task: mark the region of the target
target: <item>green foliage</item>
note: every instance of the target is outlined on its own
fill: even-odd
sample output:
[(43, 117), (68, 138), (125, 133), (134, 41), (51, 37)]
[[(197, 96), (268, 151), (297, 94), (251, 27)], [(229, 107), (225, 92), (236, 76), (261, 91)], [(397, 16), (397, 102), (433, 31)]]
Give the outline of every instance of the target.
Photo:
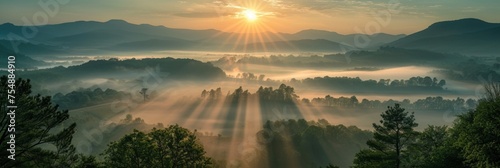
[(2, 114), (0, 122), (0, 143), (0, 157), (0, 164), (3, 167), (66, 167), (72, 164), (76, 157), (74, 154), (75, 149), (71, 144), (72, 136), (75, 131), (76, 123), (70, 123), (68, 124), (63, 122), (69, 117), (68, 111), (59, 111), (57, 104), (55, 107), (51, 102), (51, 98), (38, 95), (31, 95), (31, 87), (30, 80), (17, 79), (15, 85), (16, 92), (12, 94), (15, 98), (17, 107), (15, 114), (15, 151), (16, 149), (15, 161), (7, 158), (10, 153), (6, 150), (10, 146), (5, 142), (10, 141), (10, 133), (7, 129), (11, 119), (6, 110), (12, 110), (6, 108), (7, 104), (7, 91), (8, 89), (6, 76), (2, 76), (0, 80), (1, 84), (0, 91), (0, 113)]
[[(332, 164), (327, 165), (325, 168), (341, 168)], [(320, 168), (321, 168), (321, 167), (320, 166)]]
[(270, 160), (259, 160), (258, 163), (268, 163), (267, 165), (249, 166), (252, 167), (315, 167), (334, 164), (339, 166), (346, 167), (350, 165), (355, 152), (366, 147), (365, 142), (372, 137), (371, 132), (360, 129), (354, 126), (347, 127), (343, 125), (332, 125), (323, 119), (316, 121), (307, 121), (303, 119), (293, 120), (293, 119), (288, 120), (267, 121), (264, 125), (264, 129), (257, 134), (258, 140), (260, 143), (265, 145), (265, 151), (261, 154)]
[(402, 109), (398, 103), (393, 107), (388, 107), (388, 110), (381, 114), (382, 120), (380, 120), (380, 125), (374, 123), (373, 126), (375, 130), (374, 135), (374, 139), (368, 141), (367, 144), (370, 148), (362, 151), (356, 155), (356, 159), (354, 161), (355, 167), (401, 167), (401, 162), (402, 156), (409, 144), (413, 143), (414, 139), (418, 134), (413, 128), (419, 126), (415, 121), (414, 115), (407, 113), (403, 107)]
[[(474, 167), (500, 167), (500, 95), (498, 95), (500, 88), (495, 87), (487, 93), (488, 97), (480, 101), (476, 109), (460, 116), (456, 121), (452, 131), (456, 139), (456, 145), (461, 148), (467, 164)], [(498, 85), (498, 82), (491, 85)]]
[(125, 136), (118, 141), (112, 142), (104, 153), (106, 167), (133, 167), (138, 168), (145, 167), (156, 167), (160, 168), (167, 167), (208, 167), (213, 164), (210, 158), (204, 156), (205, 152), (202, 146), (198, 141), (194, 133), (177, 125), (172, 125), (164, 129), (158, 129), (154, 128), (150, 133), (144, 133), (136, 130), (131, 134)]
[(416, 139), (416, 143), (409, 146), (408, 151), (405, 155), (404, 160), (404, 167), (436, 168), (445, 168), (450, 167), (457, 168), (468, 167), (463, 164), (464, 159), (462, 158), (460, 153), (460, 149), (454, 145), (455, 140), (451, 134), (447, 126), (433, 126), (431, 125), (422, 132)]
[[(406, 149), (402, 151), (401, 160), (401, 166), (406, 167), (437, 168), (441, 168), (452, 167), (456, 168), (479, 167), (492, 168), (500, 166), (500, 134), (500, 97), (500, 84), (496, 83), (490, 83), (485, 86), (485, 98), (480, 100), (475, 110), (459, 115), (452, 128), (448, 130), (447, 126), (430, 126), (417, 136), (413, 138), (408, 138), (409, 142), (415, 141), (408, 145)], [(397, 151), (391, 150), (383, 143), (376, 141), (369, 141), (368, 144), (371, 149), (363, 150), (356, 155), (355, 167), (387, 167), (394, 164), (393, 157), (382, 151), (390, 151), (392, 155), (397, 155)], [(380, 132), (394, 132), (384, 128), (395, 128), (390, 124), (384, 124), (384, 127), (378, 126), (374, 126), (376, 130), (375, 139), (381, 139), (387, 143), (397, 139), (384, 136), (376, 135)], [(383, 116), (386, 119), (388, 115)], [(409, 122), (414, 119), (408, 119)], [(410, 126), (406, 127), (410, 130)]]
[(354, 166), (352, 167), (359, 168), (378, 168), (395, 167), (396, 163), (395, 157), (396, 154), (392, 151), (384, 151), (386, 152), (377, 151), (370, 149), (361, 150), (361, 151), (355, 155)]
[(91, 155), (92, 156), (87, 156), (80, 154), (78, 155), (78, 159), (72, 166), (72, 167), (77, 168), (105, 168), (105, 167), (102, 162), (97, 161), (96, 157)]

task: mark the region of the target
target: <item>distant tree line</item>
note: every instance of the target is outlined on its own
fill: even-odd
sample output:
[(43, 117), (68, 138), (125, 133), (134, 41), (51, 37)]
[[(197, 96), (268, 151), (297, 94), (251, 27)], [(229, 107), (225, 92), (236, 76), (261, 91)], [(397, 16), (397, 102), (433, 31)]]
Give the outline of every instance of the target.
[(392, 99), (383, 101), (377, 100), (370, 100), (366, 99), (358, 100), (357, 96), (345, 97), (342, 96), (337, 98), (327, 95), (324, 97), (319, 97), (311, 99), (305, 98), (299, 99), (300, 97), (295, 93), (295, 89), (282, 83), (278, 88), (274, 89), (273, 87), (261, 87), (254, 93), (250, 93), (248, 90), (244, 90), (241, 86), (232, 92), (228, 92), (224, 98), (223, 96), (221, 88), (213, 89), (209, 91), (203, 90), (201, 94), (201, 99), (216, 100), (223, 98), (229, 100), (241, 100), (253, 97), (258, 98), (261, 107), (276, 107), (276, 105), (283, 104), (295, 105), (300, 103), (306, 105), (315, 105), (332, 107), (353, 108), (365, 108), (363, 109), (383, 108), (395, 104), (401, 104), (409, 109), (430, 110), (447, 110), (464, 111), (475, 108), (478, 100), (472, 99), (465, 99), (458, 97), (455, 99), (445, 99), (441, 96), (433, 97), (428, 97), (424, 99), (419, 99), (413, 102), (408, 99), (400, 100), (394, 100)]
[[(455, 54), (441, 53), (416, 49), (406, 49), (386, 46), (374, 51), (360, 51), (356, 50), (345, 53), (332, 54), (321, 56), (317, 55), (305, 56), (283, 55), (272, 55), (268, 57), (246, 56), (241, 58), (231, 57), (223, 57), (216, 61), (211, 62), (222, 68), (228, 68), (240, 65), (250, 64), (279, 66), (298, 67), (303, 67), (342, 68), (356, 66), (398, 66), (419, 65), (423, 64), (427, 66), (431, 65), (440, 67), (452, 63), (461, 61), (467, 59), (467, 57), (461, 55)], [(347, 56), (350, 59), (346, 59)]]
[(216, 89), (215, 90), (213, 89), (209, 90), (211, 91), (204, 90), (202, 91), (201, 96), (204, 100), (206, 98), (215, 100), (221, 98), (222, 96), (222, 92), (220, 87)]
[(497, 72), (500, 68), (500, 63), (489, 64), (479, 60), (473, 59), (468, 59), (470, 60), (463, 61), (450, 65), (443, 67), (446, 69), (439, 70), (435, 70), (435, 72), (439, 73), (446, 76), (447, 78), (461, 81), (476, 82), (496, 81), (500, 80), (500, 74)]
[(323, 98), (319, 97), (311, 100), (305, 98), (301, 100), (302, 103), (316, 105), (336, 107), (367, 108), (383, 108), (395, 104), (400, 104), (405, 107), (409, 109), (432, 110), (447, 110), (452, 109), (457, 110), (464, 111), (475, 108), (477, 104), (477, 100), (470, 98), (466, 100), (459, 97), (455, 99), (445, 99), (439, 96), (435, 97), (428, 97), (424, 99), (419, 99), (413, 102), (412, 103), (409, 99), (405, 99), (401, 101), (391, 99), (383, 101), (377, 100), (373, 100), (363, 99), (359, 101), (356, 96), (346, 97), (341, 96), (337, 98), (328, 95)]
[(120, 78), (126, 75), (141, 75), (146, 72), (149, 71), (156, 74), (158, 78), (165, 79), (201, 80), (222, 79), (226, 77), (226, 75), (221, 69), (214, 66), (210, 63), (203, 63), (203, 62), (191, 59), (178, 59), (167, 57), (169, 58), (155, 58), (135, 59), (120, 60), (113, 58), (106, 60), (94, 60), (78, 65), (67, 67), (60, 66), (56, 67), (31, 71), (25, 71), (17, 73), (38, 83), (44, 83), (44, 84), (90, 77), (93, 78), (114, 78), (112, 77)]
[[(459, 54), (451, 53), (443, 53), (419, 49), (410, 49), (400, 48), (389, 46), (381, 46), (378, 50), (374, 51), (355, 50), (345, 53), (341, 53), (326, 55), (323, 57), (330, 59), (341, 62), (348, 63), (347, 65), (356, 66), (362, 65), (365, 66), (411, 66), (420, 65), (438, 67), (449, 65), (453, 63), (459, 62), (467, 59), (468, 57)], [(346, 60), (346, 57), (349, 57), (349, 61)]]
[(231, 57), (223, 57), (216, 61), (213, 61), (212, 63), (222, 68), (228, 69), (235, 66), (239, 65), (250, 64), (264, 65), (283, 66), (289, 66), (298, 67), (296, 66), (305, 67), (325, 67), (335, 65), (341, 65), (341, 63), (324, 57), (315, 55), (311, 56), (305, 56), (283, 55), (272, 55), (268, 57), (246, 56), (241, 58)]
[(427, 76), (423, 77), (419, 76), (398, 80), (385, 79), (373, 80), (374, 79), (363, 80), (358, 77), (331, 77), (327, 76), (302, 79), (301, 80), (293, 78), (289, 80), (274, 80), (269, 78), (265, 78), (266, 75), (243, 72), (245, 73), (239, 73), (232, 79), (242, 80), (246, 82), (251, 82), (270, 85), (274, 84), (285, 83), (296, 86), (308, 87), (312, 87), (345, 91), (368, 92), (411, 92), (434, 91), (441, 92), (446, 91), (445, 84), (446, 86), (446, 80)]
[(129, 93), (115, 90), (109, 88), (103, 91), (101, 88), (89, 89), (91, 88), (83, 89), (84, 88), (65, 94), (59, 93), (55, 94), (52, 98), (53, 104), (58, 104), (61, 109), (75, 109), (85, 107), (107, 103), (126, 98), (130, 98), (133, 96)]
[(381, 79), (378, 81), (370, 79), (371, 80), (363, 80), (358, 77), (354, 78), (348, 77), (332, 77), (326, 76), (324, 77), (307, 78), (302, 80), (298, 80), (292, 79), (290, 84), (295, 84), (313, 87), (347, 90), (366, 90), (393, 91), (404, 90), (408, 91), (431, 90), (438, 90), (436, 91), (444, 90), (444, 86), (446, 85), (446, 81), (443, 79), (432, 78), (428, 76), (422, 77), (419, 76), (410, 78), (405, 80), (399, 80)]
[[(247, 72), (242, 72), (244, 73), (239, 73), (234, 77), (241, 79), (249, 81), (264, 81), (265, 79), (265, 75), (263, 74), (258, 75), (253, 73)], [(268, 80), (270, 80), (269, 78)]]
[[(293, 103), (298, 100), (299, 96), (296, 95), (293, 87), (285, 85), (286, 84), (281, 84), (278, 88), (274, 89), (273, 87), (260, 87), (255, 93), (251, 93), (247, 90), (243, 89), (241, 86), (232, 92), (228, 92), (224, 98), (230, 100), (238, 101), (241, 100), (245, 100), (252, 97), (257, 97), (263, 103), (273, 104), (288, 103)], [(209, 91), (203, 90), (201, 94), (201, 98), (206, 99), (212, 100), (216, 100), (222, 98), (222, 92), (220, 87), (216, 89), (212, 89)]]

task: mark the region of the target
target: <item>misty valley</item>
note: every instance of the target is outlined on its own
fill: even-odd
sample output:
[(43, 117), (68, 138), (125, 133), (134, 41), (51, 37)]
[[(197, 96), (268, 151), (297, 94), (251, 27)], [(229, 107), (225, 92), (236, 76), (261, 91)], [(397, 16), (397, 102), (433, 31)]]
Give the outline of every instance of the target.
[[(295, 34), (275, 33), (261, 41), (254, 37), (244, 43), (234, 34), (212, 30), (176, 29), (158, 26), (132, 24), (122, 20), (112, 20), (105, 22), (83, 21), (37, 26), (39, 36), (28, 39), (11, 39), (9, 33), (21, 34), (26, 27), (7, 23), (0, 25), (0, 54), (2, 110), (7, 109), (8, 75), (8, 56), (15, 56), (15, 69), (17, 106), (16, 161), (0, 159), (1, 164), (11, 167), (36, 167), (41, 164), (51, 167), (328, 167), (449, 167), (500, 167), (498, 132), (500, 110), (500, 40), (500, 24), (484, 22), (475, 18), (434, 23), (425, 29), (411, 35), (372, 34), (370, 45), (363, 47), (356, 46), (352, 40), (358, 34), (344, 35), (329, 31), (307, 30)], [(6, 147), (6, 130), (2, 130), (2, 147)], [(2, 126), (9, 124), (5, 116), (1, 121)], [(45, 159), (35, 159), (41, 155), (51, 156)], [(10, 154), (2, 148), (1, 156)], [(453, 33), (443, 34), (444, 29)], [(467, 25), (469, 29), (459, 26)]]

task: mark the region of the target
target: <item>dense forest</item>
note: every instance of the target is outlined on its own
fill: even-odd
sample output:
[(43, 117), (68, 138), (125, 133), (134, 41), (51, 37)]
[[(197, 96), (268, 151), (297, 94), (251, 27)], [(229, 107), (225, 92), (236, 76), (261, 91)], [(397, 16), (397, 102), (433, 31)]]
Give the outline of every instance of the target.
[(469, 1), (465, 0), (385, 0), (155, 0), (151, 1), (123, 0), (90, 0), (69, 3), (63, 0), (14, 1), (0, 0), (0, 168), (500, 168), (500, 0)]
[(310, 87), (322, 89), (329, 89), (344, 92), (353, 92), (374, 93), (378, 92), (385, 93), (400, 93), (431, 92), (449, 93), (450, 91), (446, 87), (446, 80), (428, 76), (422, 77), (421, 76), (411, 77), (408, 79), (379, 79), (378, 81), (373, 79), (363, 80), (358, 77), (329, 77), (329, 76), (299, 79), (292, 78), (289, 80), (275, 80), (268, 78), (266, 80), (266, 75), (262, 74), (258, 75), (253, 73), (249, 73), (243, 72), (244, 73), (239, 73), (235, 76), (228, 76), (237, 81), (239, 80), (245, 82), (272, 85), (277, 85), (281, 83), (285, 83), (299, 87)]
[(242, 58), (230, 57), (224, 57), (216, 61), (211, 62), (215, 65), (225, 68), (248, 64), (269, 65), (291, 67), (341, 68), (357, 66), (380, 67), (390, 67), (410, 65), (417, 65), (436, 66), (440, 67), (465, 60), (469, 57), (457, 54), (436, 53), (431, 51), (412, 49), (407, 49), (391, 47), (381, 47), (375, 51), (350, 51), (346, 53), (333, 54), (329, 54), (322, 56), (317, 55), (309, 56), (279, 55), (274, 55), (267, 57), (246, 56)]
[(68, 110), (74, 109), (107, 103), (108, 103), (122, 99), (130, 98), (133, 96), (129, 93), (114, 90), (109, 88), (103, 91), (100, 87), (93, 90), (89, 89), (81, 89), (66, 94), (58, 93), (52, 96), (52, 100), (54, 104), (58, 104), (60, 109), (70, 109)]
[(464, 111), (475, 108), (478, 101), (470, 98), (466, 100), (462, 98), (458, 97), (455, 99), (445, 99), (441, 96), (431, 97), (427, 97), (424, 99), (418, 99), (412, 102), (408, 99), (398, 100), (389, 99), (384, 101), (364, 99), (360, 100), (354, 95), (350, 97), (344, 97), (342, 96), (337, 98), (327, 95), (324, 97), (318, 97), (310, 99), (305, 97), (301, 99), (299, 95), (295, 94), (295, 90), (293, 87), (282, 84), (277, 88), (269, 87), (259, 87), (255, 93), (252, 93), (240, 87), (231, 92), (226, 95), (221, 94), (223, 89), (219, 88), (201, 91), (201, 99), (216, 100), (223, 98), (227, 99), (226, 103), (233, 100), (258, 98), (260, 105), (264, 108), (269, 105), (283, 104), (294, 105), (309, 105), (334, 107), (368, 109), (375, 108), (384, 108), (391, 105), (398, 104), (404, 105), (408, 109), (433, 110), (451, 110), (449, 109)]
[(268, 57), (247, 56), (241, 57), (223, 57), (211, 63), (225, 70), (230, 70), (251, 65), (261, 65), (283, 67), (298, 67), (320, 69), (348, 70), (363, 71), (375, 71), (393, 67), (404, 66), (419, 66), (432, 67), (437, 75), (441, 75), (447, 79), (468, 82), (479, 82), (500, 80), (500, 58), (492, 57), (467, 56), (453, 53), (439, 53), (430, 51), (414, 49), (406, 49), (391, 47), (382, 47), (375, 51), (352, 51), (345, 53), (325, 55), (300, 56), (288, 55), (272, 55)]
[(356, 91), (361, 92), (371, 92), (375, 91), (386, 92), (396, 92), (400, 93), (405, 92), (413, 92), (418, 91), (422, 92), (429, 91), (444, 91), (445, 89), (446, 81), (443, 79), (438, 80), (436, 77), (432, 78), (428, 76), (422, 77), (419, 76), (410, 78), (405, 80), (399, 80), (381, 79), (378, 81), (370, 79), (371, 80), (361, 80), (360, 78), (338, 77), (330, 77), (327, 76), (323, 77), (307, 78), (300, 81), (292, 80), (291, 84), (301, 84), (305, 86), (331, 89), (344, 90)]
[(459, 97), (455, 99), (445, 99), (439, 96), (435, 97), (428, 97), (424, 99), (419, 99), (413, 102), (408, 99), (400, 100), (391, 100), (393, 99), (382, 101), (378, 100), (374, 100), (362, 99), (360, 102), (355, 96), (347, 97), (340, 97), (336, 98), (328, 95), (323, 98), (320, 97), (310, 100), (306, 98), (300, 100), (302, 103), (309, 104), (326, 106), (337, 107), (366, 108), (364, 109), (375, 108), (383, 108), (395, 104), (400, 104), (409, 109), (432, 110), (447, 110), (451, 109), (465, 111), (468, 109), (472, 109), (476, 107), (477, 100), (470, 98), (466, 100)]
[[(0, 162), (6, 167), (121, 167), (125, 165), (133, 167), (148, 167), (145, 165), (157, 165), (157, 167), (174, 167), (178, 164), (200, 167), (225, 167), (234, 164), (252, 167), (259, 165), (263, 167), (274, 167), (279, 165), (319, 167), (326, 166), (332, 167), (339, 166), (345, 167), (351, 164), (343, 161), (348, 154), (342, 151), (355, 150), (353, 167), (500, 167), (500, 149), (498, 145), (500, 137), (498, 130), (500, 125), (498, 117), (500, 106), (500, 84), (496, 83), (485, 85), (485, 97), (477, 102), (477, 107), (459, 116), (451, 126), (428, 126), (421, 132), (413, 130), (418, 126), (418, 117), (406, 110), (404, 106), (397, 103), (388, 107), (386, 111), (382, 113), (380, 123), (373, 123), (374, 132), (360, 130), (354, 126), (330, 125), (327, 120), (307, 121), (300, 119), (267, 121), (262, 127), (261, 131), (255, 133), (259, 146), (250, 147), (252, 152), (245, 154), (245, 159), (236, 163), (207, 157), (209, 147), (202, 145), (201, 141), (224, 141), (225, 136), (208, 136), (181, 127), (172, 123), (145, 126), (141, 130), (131, 131), (137, 126), (146, 124), (141, 119), (128, 116), (113, 128), (122, 128), (122, 136), (114, 138), (101, 155), (87, 156), (76, 153), (71, 141), (76, 127), (76, 123), (66, 123), (68, 111), (62, 111), (51, 101), (51, 97), (43, 97), (39, 95), (31, 95), (31, 85), (29, 80), (18, 79), (15, 85), (20, 90), (14, 94), (23, 107), (17, 109), (16, 137), (17, 145), (16, 162), (8, 159), (9, 151), (2, 151)], [(225, 97), (233, 105), (241, 103), (243, 99), (259, 98), (265, 106), (278, 106), (295, 102), (298, 97), (295, 93), (293, 87), (282, 85), (275, 89), (271, 87), (261, 87), (255, 94), (239, 88)], [(214, 99), (222, 98), (219, 89), (201, 92), (203, 99)], [(5, 114), (2, 120), (2, 142), (6, 142), (8, 121)], [(3, 76), (0, 94), (7, 95), (7, 77)], [(7, 96), (2, 96), (1, 106), (5, 107)], [(55, 148), (47, 149), (43, 144), (51, 144)], [(2, 143), (2, 148), (8, 148), (7, 143)], [(6, 113), (5, 108), (1, 108), (2, 113)], [(451, 102), (463, 102), (463, 99)], [(439, 99), (428, 99), (433, 102)], [(101, 92), (97, 89), (91, 92)]]
[[(38, 83), (55, 83), (80, 79), (81, 80), (91, 78), (114, 78), (118, 79), (144, 73), (148, 73), (158, 72), (158, 77), (164, 79), (178, 79), (183, 80), (187, 79), (196, 80), (225, 78), (225, 72), (209, 63), (204, 63), (196, 60), (190, 59), (159, 58), (133, 59), (119, 60), (115, 58), (106, 60), (92, 60), (83, 64), (67, 67), (60, 66), (52, 68), (30, 71), (19, 71), (18, 75), (28, 78)], [(144, 69), (150, 70), (145, 72)]]
[(447, 69), (437, 70), (435, 72), (445, 75), (447, 78), (456, 80), (472, 82), (471, 81), (479, 81), (483, 82), (492, 81), (496, 81), (500, 80), (500, 58), (497, 58), (493, 64), (489, 63), (485, 63), (484, 61), (473, 59), (466, 60), (449, 65), (444, 67)]

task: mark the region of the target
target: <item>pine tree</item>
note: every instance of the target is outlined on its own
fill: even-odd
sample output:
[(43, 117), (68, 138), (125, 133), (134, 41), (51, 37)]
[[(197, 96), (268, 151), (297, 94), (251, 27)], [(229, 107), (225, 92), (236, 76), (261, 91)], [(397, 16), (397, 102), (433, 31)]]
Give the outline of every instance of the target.
[[(30, 80), (17, 79), (13, 88), (8, 87), (8, 79), (5, 75), (0, 78), (0, 112), (2, 115), (0, 118), (0, 150), (0, 164), (3, 167), (68, 167), (76, 158), (74, 145), (71, 144), (72, 136), (75, 131), (76, 124), (64, 122), (70, 117), (67, 110), (62, 111), (58, 110), (58, 106), (51, 103), (51, 98), (38, 95), (31, 95), (31, 87)], [(12, 140), (15, 140), (15, 160), (9, 159), (10, 152), (6, 150), (12, 146), (6, 143)], [(8, 102), (8, 94), (15, 96), (14, 103)], [(14, 109), (6, 107), (13, 104), (18, 106)], [(14, 115), (8, 115), (7, 111), (11, 112), (11, 110), (15, 110)], [(53, 149), (42, 148), (42, 146), (53, 146)], [(9, 130), (9, 128), (13, 128), (16, 130)], [(14, 127), (9, 127), (12, 123)], [(13, 139), (9, 136), (14, 135)]]
[(402, 109), (398, 103), (393, 107), (389, 107), (381, 116), (380, 125), (374, 123), (373, 126), (375, 130), (374, 135), (374, 139), (368, 141), (367, 144), (370, 149), (363, 150), (358, 153), (354, 161), (354, 167), (401, 167), (402, 154), (406, 148), (414, 139), (419, 134), (412, 129), (418, 125), (415, 121), (413, 113), (409, 114), (403, 107)]

